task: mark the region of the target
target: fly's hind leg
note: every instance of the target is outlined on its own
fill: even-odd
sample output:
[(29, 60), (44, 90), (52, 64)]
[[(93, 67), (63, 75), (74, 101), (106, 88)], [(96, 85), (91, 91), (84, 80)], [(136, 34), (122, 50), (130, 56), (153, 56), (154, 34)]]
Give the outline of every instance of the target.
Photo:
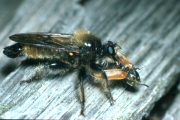
[[(57, 61), (49, 61), (51, 62), (39, 63), (41, 64), (37, 65), (37, 68), (36, 66), (37, 70), (34, 76), (31, 78), (27, 80), (23, 80), (20, 82), (20, 86), (21, 85), (26, 82), (29, 83), (33, 81), (42, 79), (43, 76), (48, 74), (45, 73), (51, 72), (54, 76), (54, 74), (62, 76), (60, 75), (63, 75), (69, 71), (70, 69), (67, 65), (67, 64)], [(49, 68), (51, 71), (48, 71)]]
[(37, 68), (37, 70), (34, 76), (31, 78), (27, 80), (24, 80), (20, 81), (20, 85), (21, 85), (26, 82), (27, 83), (29, 83), (33, 81), (39, 80), (43, 77), (42, 76), (43, 71), (44, 73), (45, 65), (39, 65)]
[(54, 72), (59, 74), (57, 75), (61, 75), (60, 76), (65, 74), (71, 70), (71, 66), (65, 63), (58, 61), (51, 61), (47, 63), (46, 67), (52, 70)]
[(108, 79), (106, 74), (102, 66), (101, 66), (97, 64), (92, 63), (91, 66), (92, 69), (96, 71), (101, 71), (104, 79), (105, 79), (105, 87), (107, 95), (110, 100), (111, 106), (115, 101), (112, 96), (110, 90)]

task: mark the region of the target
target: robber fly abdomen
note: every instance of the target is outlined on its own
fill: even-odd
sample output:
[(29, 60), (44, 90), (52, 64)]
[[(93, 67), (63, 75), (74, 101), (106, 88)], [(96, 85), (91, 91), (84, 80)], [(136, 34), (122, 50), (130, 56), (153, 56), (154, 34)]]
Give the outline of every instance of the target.
[(4, 53), (5, 54), (9, 57), (14, 58), (18, 57), (19, 56), (27, 56), (29, 60), (30, 59), (33, 59), (44, 60), (44, 59), (53, 61), (54, 60), (58, 60), (67, 64), (71, 65), (73, 67), (74, 64), (78, 64), (74, 62), (78, 61), (79, 60), (75, 60), (75, 54), (71, 52), (71, 53), (57, 49), (53, 48), (49, 48), (42, 46), (36, 46), (23, 44), (17, 43), (13, 45), (5, 48)]

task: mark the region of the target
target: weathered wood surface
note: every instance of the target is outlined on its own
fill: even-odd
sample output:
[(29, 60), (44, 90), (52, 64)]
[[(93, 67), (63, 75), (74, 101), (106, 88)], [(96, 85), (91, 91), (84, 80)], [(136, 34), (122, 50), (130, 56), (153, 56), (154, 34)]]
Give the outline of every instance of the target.
[[(13, 60), (8, 58), (2, 54), (3, 48), (13, 43), (7, 37), (15, 33), (34, 32), (55, 32), (72, 33), (76, 28), (88, 30), (102, 38), (102, 42), (104, 43), (109, 40), (116, 42), (121, 41), (122, 52), (131, 60), (135, 67), (143, 67), (139, 72), (142, 82), (150, 86), (147, 88), (141, 85), (138, 89), (133, 89), (129, 87), (126, 90), (122, 82), (114, 82), (111, 86), (111, 91), (113, 96), (116, 101), (112, 107), (103, 90), (98, 83), (92, 81), (85, 84), (85, 98), (86, 96), (85, 111), (86, 116), (84, 119), (98, 119), (106, 118), (113, 119), (117, 118), (122, 119), (142, 119), (143, 116), (148, 116), (156, 101), (160, 99), (177, 81), (180, 70), (180, 21), (180, 6), (180, 1), (176, 0), (167, 1), (161, 0), (155, 1), (149, 0), (143, 1), (145, 0), (111, 0), (86, 1), (83, 3), (78, 1), (64, 0), (59, 1), (59, 0), (48, 1), (42, 0), (33, 0), (29, 1), (23, 1), (14, 13), (14, 15), (10, 21), (1, 29), (0, 38), (1, 76), (5, 73), (7, 73), (18, 64), (18, 59)], [(73, 72), (62, 77), (46, 77), (41, 80), (20, 86), (20, 81), (31, 77), (35, 72), (36, 67), (32, 66), (26, 66), (20, 65), (3, 80), (1, 80), (0, 87), (0, 118), (35, 119), (55, 119), (59, 118), (64, 119), (83, 119), (83, 116), (79, 116), (80, 110), (80, 104), (77, 93), (78, 93), (77, 84), (77, 71)]]
[[(179, 120), (180, 118), (180, 103), (179, 105), (180, 101), (180, 93), (178, 92), (178, 93), (175, 97), (171, 105), (167, 111), (165, 113), (163, 118), (161, 119), (166, 120), (177, 120), (175, 119)], [(180, 83), (177, 88), (177, 92), (178, 91), (180, 91)]]

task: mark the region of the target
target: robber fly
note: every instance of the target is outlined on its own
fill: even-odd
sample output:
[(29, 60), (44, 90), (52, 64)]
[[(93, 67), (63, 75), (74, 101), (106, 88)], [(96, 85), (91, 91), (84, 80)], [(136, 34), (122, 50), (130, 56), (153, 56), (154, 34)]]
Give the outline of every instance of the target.
[[(15, 44), (4, 48), (4, 54), (11, 58), (15, 58), (21, 56), (26, 56), (30, 59), (41, 60), (46, 60), (51, 61), (47, 63), (48, 68), (54, 68), (65, 69), (64, 75), (69, 70), (79, 69), (78, 78), (80, 82), (80, 87), (81, 93), (80, 91), (81, 110), (80, 115), (84, 115), (85, 98), (84, 93), (83, 82), (86, 78), (89, 71), (93, 76), (93, 72), (95, 77), (96, 78), (101, 79), (105, 79), (105, 85), (107, 90), (106, 91), (112, 105), (115, 102), (110, 92), (109, 84), (108, 83), (108, 79), (110, 80), (115, 79), (113, 78), (119, 79), (123, 79), (128, 77), (126, 76), (136, 77), (132, 79), (127, 79), (127, 83), (132, 86), (140, 84), (140, 80), (139, 75), (135, 69), (133, 69), (132, 63), (128, 60), (126, 56), (120, 51), (120, 46), (109, 41), (105, 44), (101, 44), (101, 39), (87, 31), (83, 30), (75, 30), (74, 34), (52, 33), (25, 33), (15, 34), (9, 37), (12, 40), (16, 42)], [(39, 74), (38, 73), (29, 80), (21, 81), (21, 84), (25, 82), (30, 82), (39, 78)], [(116, 69), (123, 65), (125, 69)], [(108, 74), (112, 72), (116, 72), (116, 75)], [(123, 77), (117, 77), (118, 75)], [(98, 73), (100, 74), (98, 78)]]

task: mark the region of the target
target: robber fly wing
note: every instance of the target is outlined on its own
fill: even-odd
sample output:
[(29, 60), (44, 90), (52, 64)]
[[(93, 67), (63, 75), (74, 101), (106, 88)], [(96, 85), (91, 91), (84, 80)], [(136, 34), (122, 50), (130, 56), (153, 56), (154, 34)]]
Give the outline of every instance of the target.
[(78, 44), (74, 39), (73, 34), (54, 33), (44, 33), (39, 32), (37, 33), (25, 33), (15, 34), (9, 37), (12, 40), (19, 43), (24, 44), (32, 45), (37, 46), (41, 46), (45, 47), (54, 48), (66, 51), (77, 52), (78, 54), (79, 50)]

